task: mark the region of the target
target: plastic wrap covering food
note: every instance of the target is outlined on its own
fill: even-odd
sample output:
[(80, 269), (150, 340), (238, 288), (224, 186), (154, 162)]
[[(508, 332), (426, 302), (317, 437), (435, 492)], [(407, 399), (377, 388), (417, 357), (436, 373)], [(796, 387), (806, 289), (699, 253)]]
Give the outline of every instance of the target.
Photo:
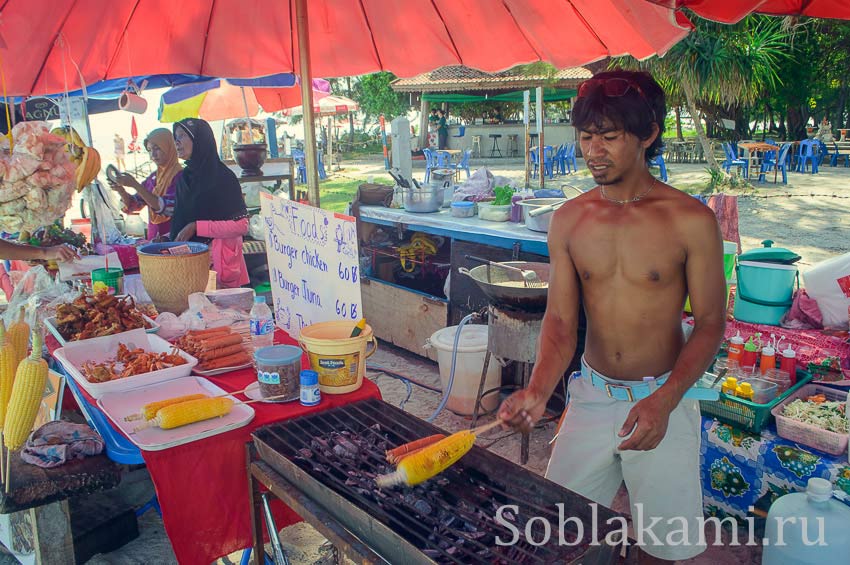
[(10, 154), (8, 138), (0, 139), (0, 224), (6, 232), (31, 231), (52, 223), (63, 216), (70, 206), (75, 188), (75, 167), (65, 150), (66, 140), (58, 135), (51, 134), (46, 122), (21, 122), (12, 128), (13, 148)]

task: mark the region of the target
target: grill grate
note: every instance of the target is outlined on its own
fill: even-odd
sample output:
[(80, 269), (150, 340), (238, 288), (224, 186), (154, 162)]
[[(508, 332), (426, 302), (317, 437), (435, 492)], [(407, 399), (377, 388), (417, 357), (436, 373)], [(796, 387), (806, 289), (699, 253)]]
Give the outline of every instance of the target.
[[(410, 554), (400, 549), (406, 562), (505, 564), (569, 563), (586, 554), (590, 540), (590, 509), (587, 500), (477, 446), (458, 463), (438, 477), (416, 487), (381, 491), (374, 486), (374, 476), (392, 470), (385, 460), (385, 449), (440, 431), (432, 426), (381, 401), (369, 400), (261, 428), (254, 433), (260, 455), (279, 472), (306, 492), (320, 503), (330, 503), (330, 491), (343, 498), (342, 508), (347, 512), (346, 503), (352, 505), (383, 526), (421, 552), (420, 559), (410, 559)], [(511, 530), (496, 521), (496, 508), (507, 504), (516, 506), (518, 511), (505, 514), (520, 532), (531, 531), (534, 540), (543, 540), (547, 521), (551, 536), (548, 544), (532, 545), (522, 536), (517, 544), (498, 546), (495, 539), (510, 540), (513, 536)], [(558, 503), (564, 503), (566, 517), (578, 516), (584, 525), (585, 538), (573, 546), (559, 545), (559, 526)], [(397, 546), (384, 539), (367, 539), (374, 531), (373, 525), (363, 523), (362, 519), (352, 518), (346, 525), (359, 533), (365, 542), (392, 548)], [(599, 507), (597, 521), (600, 540), (611, 528), (605, 521), (615, 513)], [(575, 542), (577, 533), (573, 524), (563, 532), (568, 543)]]

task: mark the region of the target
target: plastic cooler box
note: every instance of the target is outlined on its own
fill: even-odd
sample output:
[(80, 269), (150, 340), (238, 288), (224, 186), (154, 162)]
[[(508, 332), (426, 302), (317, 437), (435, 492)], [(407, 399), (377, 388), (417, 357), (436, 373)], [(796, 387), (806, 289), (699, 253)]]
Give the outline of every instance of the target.
[(790, 308), (798, 272), (796, 265), (743, 261), (739, 261), (737, 269), (737, 287), (734, 314), (736, 320), (758, 324), (779, 325), (781, 319)]

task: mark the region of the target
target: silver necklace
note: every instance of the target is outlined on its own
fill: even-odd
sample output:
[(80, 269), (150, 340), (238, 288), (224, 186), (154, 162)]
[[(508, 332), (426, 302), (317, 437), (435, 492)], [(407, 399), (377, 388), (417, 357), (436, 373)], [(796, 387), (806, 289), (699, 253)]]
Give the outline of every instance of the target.
[(647, 190), (643, 193), (634, 197), (627, 199), (621, 200), (608, 197), (605, 193), (603, 185), (599, 185), (601, 195), (604, 199), (617, 204), (622, 205), (629, 203), (633, 203), (639, 201), (648, 195), (653, 189), (657, 182), (657, 178), (653, 178), (653, 182)]

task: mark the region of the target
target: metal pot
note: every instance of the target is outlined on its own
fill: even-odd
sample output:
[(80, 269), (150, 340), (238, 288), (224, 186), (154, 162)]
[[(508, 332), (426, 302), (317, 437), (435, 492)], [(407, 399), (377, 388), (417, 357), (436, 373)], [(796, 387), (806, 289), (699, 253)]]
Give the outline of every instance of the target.
[(404, 196), (404, 207), (406, 211), (417, 213), (430, 213), (439, 211), (443, 203), (444, 199), (445, 190), (443, 186), (423, 185), (420, 189), (410, 188), (405, 189)]
[(540, 280), (548, 284), (544, 287), (504, 286), (500, 283), (517, 281), (515, 275), (511, 271), (488, 265), (477, 266), (471, 269), (459, 268), (459, 272), (468, 276), (475, 281), (492, 303), (521, 309), (528, 311), (541, 311), (545, 310), (548, 292), (549, 270), (550, 266), (548, 263), (513, 261), (502, 264), (525, 270), (531, 270), (535, 272)]
[[(534, 198), (518, 201), (517, 204), (521, 206), (523, 211), (523, 219), (527, 228), (533, 231), (548, 233), (550, 222), (552, 217), (551, 213), (568, 200), (565, 198)], [(535, 210), (541, 210), (541, 213), (530, 214)]]

